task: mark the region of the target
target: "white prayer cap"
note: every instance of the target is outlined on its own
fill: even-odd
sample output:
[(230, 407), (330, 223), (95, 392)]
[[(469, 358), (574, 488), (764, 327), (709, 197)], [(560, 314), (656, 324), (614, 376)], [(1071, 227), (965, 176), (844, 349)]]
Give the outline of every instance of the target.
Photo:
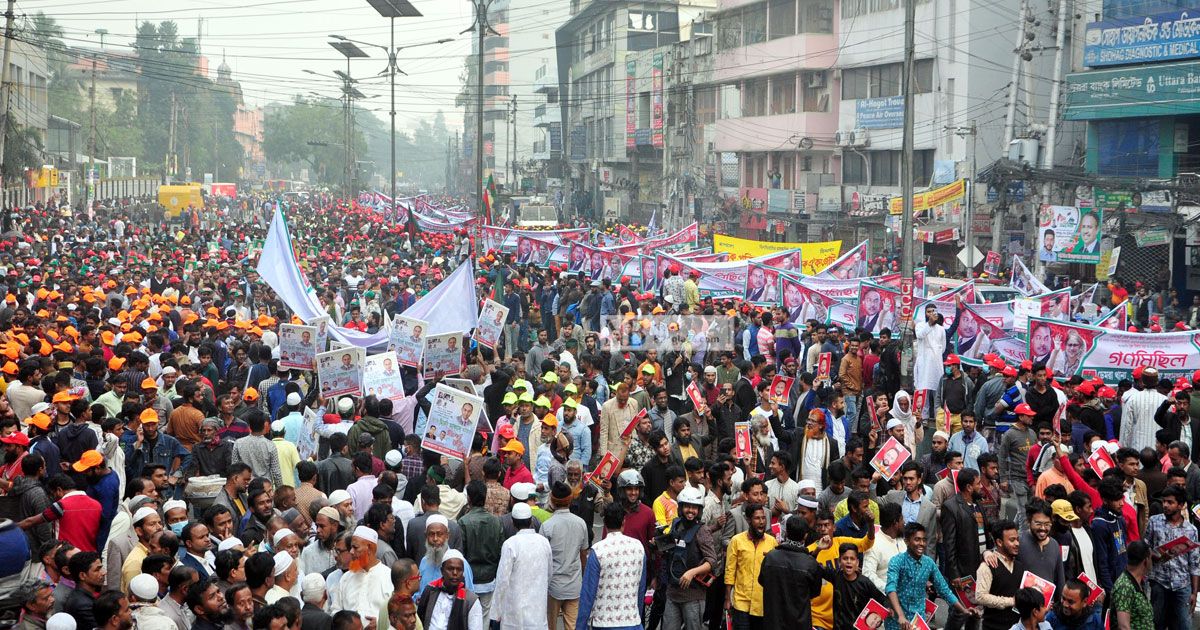
[(31, 414), (43, 413), (51, 409), (51, 403), (45, 402), (40, 402), (35, 404), (31, 408)]
[(241, 540), (235, 537), (230, 537), (220, 542), (218, 546), (218, 552), (238, 548), (244, 546)]
[(814, 481), (810, 479), (804, 479), (799, 482), (799, 490), (802, 491), (808, 489), (812, 489), (816, 491), (817, 487)]
[(149, 574), (143, 573), (134, 577), (131, 581), (129, 587), (130, 593), (139, 599), (145, 601), (153, 601), (157, 599), (159, 586), (158, 581), (155, 577)]
[(181, 500), (172, 499), (165, 502), (162, 507), (163, 515), (174, 509), (182, 508), (186, 510), (188, 507), (187, 503)]
[(375, 544), (378, 544), (378, 535), (376, 531), (370, 528), (361, 525), (356, 527), (353, 533), (353, 537), (362, 539)]
[(462, 561), (465, 566), (466, 562), (465, 558), (461, 552), (455, 549), (451, 548), (444, 554), (442, 563), (443, 565), (448, 561), (455, 559)]
[(344, 397), (339, 400), (338, 404), (338, 408), (339, 412), (344, 413), (348, 413), (353, 409), (354, 405), (353, 400), (349, 397)]
[(934, 433), (933, 437), (937, 438), (938, 437), (942, 438), (948, 442), (951, 436), (946, 432), (942, 430), (939, 430)]
[(889, 420), (886, 426), (886, 430), (890, 431), (895, 428), (903, 426), (903, 423), (899, 420), (894, 418)]
[(448, 528), (448, 520), (445, 516), (438, 513), (436, 513), (429, 516), (426, 521), (426, 529), (433, 525), (441, 525)]
[(272, 546), (277, 546), (285, 539), (290, 535), (294, 535), (294, 532), (288, 528), (284, 527), (277, 531), (274, 535), (272, 541)]
[(511, 512), (513, 520), (527, 520), (531, 518), (532, 514), (530, 506), (526, 503), (515, 503)]
[(150, 507), (140, 507), (133, 516), (132, 522), (135, 526), (141, 522), (144, 519), (151, 515), (156, 515), (157, 511)]
[(280, 419), (275, 421), (271, 423), (271, 430), (276, 433), (280, 433), (284, 432), (284, 422)]
[(292, 392), (287, 395), (286, 399), (286, 403), (289, 405), (294, 406), (298, 405), (302, 402), (302, 398), (298, 392)]
[(326, 582), (323, 576), (319, 573), (310, 573), (305, 575), (301, 582), (301, 590), (302, 600), (307, 603), (315, 603), (319, 602), (326, 586)]
[(401, 452), (395, 449), (392, 449), (385, 454), (385, 463), (389, 466), (396, 466), (400, 464), (403, 458)]
[(335, 506), (352, 499), (351, 495), (345, 490), (334, 490), (329, 496), (329, 500), (331, 505)]
[(51, 616), (46, 622), (46, 630), (76, 630), (77, 626), (75, 619), (69, 614), (62, 611)]
[(819, 505), (818, 502), (811, 499), (807, 497), (800, 495), (797, 500), (799, 506), (804, 507), (810, 509), (818, 509)]
[(526, 501), (536, 492), (536, 488), (535, 484), (526, 482), (514, 483), (510, 489), (511, 496), (518, 501)]
[(294, 561), (290, 553), (284, 551), (280, 551), (274, 555), (274, 568), (273, 575), (278, 576), (284, 573), (290, 568)]
[(165, 375), (169, 375), (176, 374), (177, 370), (172, 366), (167, 366), (162, 369), (161, 374)]

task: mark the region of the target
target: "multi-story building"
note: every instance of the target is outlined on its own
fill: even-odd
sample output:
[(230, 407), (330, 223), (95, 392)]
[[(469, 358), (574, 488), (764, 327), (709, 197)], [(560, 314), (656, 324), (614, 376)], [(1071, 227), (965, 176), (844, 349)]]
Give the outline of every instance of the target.
[(84, 97), (89, 97), (93, 76), (93, 64), (95, 69), (96, 101), (98, 106), (108, 110), (114, 110), (119, 99), (126, 95), (136, 98), (138, 91), (139, 72), (138, 67), (139, 62), (135, 53), (109, 49), (101, 51), (76, 48), (71, 51), (72, 59), (66, 69), (67, 76), (75, 81)]
[(665, 124), (665, 77), (667, 54), (675, 44), (691, 39), (693, 23), (715, 7), (715, 0), (656, 1), (598, 0), (572, 3), (572, 16), (556, 30), (559, 93), (571, 189), (570, 206), (574, 212), (603, 219), (648, 220), (663, 204), (663, 149), (666, 143)]

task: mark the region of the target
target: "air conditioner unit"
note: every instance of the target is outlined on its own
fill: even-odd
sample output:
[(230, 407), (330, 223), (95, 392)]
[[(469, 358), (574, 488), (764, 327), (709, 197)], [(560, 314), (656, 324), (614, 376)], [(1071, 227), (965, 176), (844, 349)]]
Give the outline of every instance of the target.
[(868, 131), (864, 128), (857, 128), (850, 131), (849, 140), (849, 145), (857, 147), (866, 147), (870, 145), (870, 140)]
[(846, 147), (852, 145), (852, 132), (839, 130), (840, 131), (835, 131), (834, 138), (834, 144), (838, 147)]
[(813, 72), (808, 74), (807, 88), (822, 88), (826, 87), (826, 76), (824, 72)]

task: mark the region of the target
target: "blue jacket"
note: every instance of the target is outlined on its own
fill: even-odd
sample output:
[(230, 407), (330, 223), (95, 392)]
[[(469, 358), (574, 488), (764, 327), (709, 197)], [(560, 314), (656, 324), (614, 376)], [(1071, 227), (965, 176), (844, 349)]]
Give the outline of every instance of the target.
[(1111, 593), (1115, 581), (1126, 568), (1127, 562), (1126, 546), (1128, 540), (1123, 519), (1120, 514), (1114, 514), (1104, 506), (1096, 510), (1092, 523), (1097, 581), (1106, 592)]
[(1099, 612), (1093, 608), (1089, 610), (1088, 614), (1081, 623), (1073, 624), (1068, 624), (1058, 617), (1055, 610), (1048, 611), (1044, 621), (1049, 624), (1052, 630), (1104, 630), (1105, 627)]
[[(144, 441), (140, 449), (135, 449), (136, 435), (133, 431), (127, 431), (122, 436), (122, 447), (125, 453), (127, 478), (140, 476), (144, 467), (151, 464), (160, 464), (166, 466), (169, 475), (186, 470), (191, 460), (191, 454), (181, 445), (177, 439), (160, 431), (152, 451), (148, 441)], [(172, 460), (176, 457), (181, 457), (180, 463), (176, 468)]]
[(285, 386), (288, 381), (280, 381), (271, 386), (265, 394), (269, 413), (271, 420), (275, 420), (279, 410), (286, 402), (287, 392)]
[(181, 549), (178, 558), (181, 564), (196, 570), (202, 580), (209, 578), (209, 573), (205, 566), (190, 555), (185, 550)]
[(116, 514), (123, 489), (120, 486), (119, 477), (115, 471), (111, 471), (95, 483), (90, 485), (85, 491), (88, 496), (100, 503), (102, 510), (100, 517), (97, 544), (97, 549), (103, 549), (108, 537), (110, 526)]

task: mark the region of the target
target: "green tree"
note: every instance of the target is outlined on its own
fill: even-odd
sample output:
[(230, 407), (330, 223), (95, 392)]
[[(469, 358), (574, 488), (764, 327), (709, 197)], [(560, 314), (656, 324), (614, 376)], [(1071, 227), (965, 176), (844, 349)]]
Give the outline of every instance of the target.
[(3, 176), (6, 181), (13, 181), (21, 176), (25, 168), (34, 168), (43, 164), (43, 146), (38, 129), (17, 125), (10, 116), (8, 121), (4, 151), (4, 161)]
[[(266, 158), (279, 167), (302, 165), (309, 170), (311, 178), (318, 183), (338, 187), (343, 183), (345, 160), (344, 137), (345, 129), (341, 114), (342, 103), (335, 99), (307, 99), (297, 96), (294, 102), (284, 105), (277, 104), (268, 108), (264, 120), (264, 151)], [(352, 143), (359, 159), (370, 159), (364, 134), (357, 129)], [(355, 126), (361, 128), (369, 112), (357, 111)]]

